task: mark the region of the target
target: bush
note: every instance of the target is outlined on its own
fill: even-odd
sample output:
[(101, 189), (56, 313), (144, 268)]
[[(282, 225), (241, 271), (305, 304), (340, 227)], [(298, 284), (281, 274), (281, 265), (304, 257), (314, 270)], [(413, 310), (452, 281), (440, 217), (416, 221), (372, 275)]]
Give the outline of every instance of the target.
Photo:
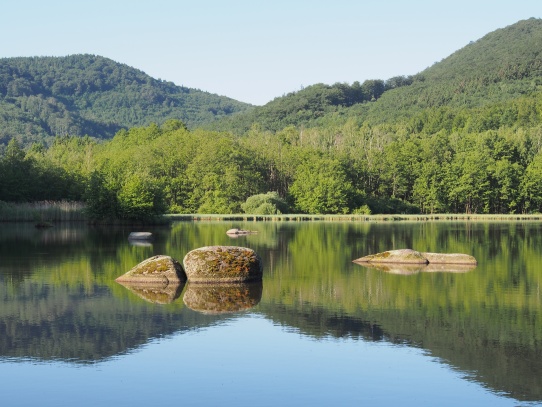
[(277, 192), (267, 192), (269, 193), (250, 196), (241, 206), (244, 212), (248, 214), (268, 215), (272, 215), (286, 213), (289, 211), (288, 204), (279, 196)]

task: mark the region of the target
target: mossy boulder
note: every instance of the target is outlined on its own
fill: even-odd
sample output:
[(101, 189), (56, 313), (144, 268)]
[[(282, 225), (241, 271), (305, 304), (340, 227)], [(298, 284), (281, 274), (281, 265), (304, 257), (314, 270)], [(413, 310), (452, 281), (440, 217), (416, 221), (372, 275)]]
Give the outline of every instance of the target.
[(217, 314), (238, 312), (250, 309), (259, 303), (262, 296), (263, 286), (261, 281), (256, 282), (245, 283), (201, 284), (193, 284), (189, 283), (183, 297), (183, 302), (192, 310), (207, 314)]
[(263, 269), (260, 257), (254, 250), (248, 248), (235, 246), (207, 246), (190, 251), (184, 258), (183, 263), (185, 272), (190, 283), (227, 283), (257, 281), (262, 279), (262, 273)]
[(410, 249), (400, 249), (398, 250), (392, 250), (371, 255), (365, 256), (361, 258), (355, 260), (352, 262), (359, 263), (392, 263), (415, 264), (427, 264), (428, 262), (427, 258), (423, 256), (423, 254), (417, 251)]
[(171, 284), (179, 285), (186, 280), (186, 275), (181, 264), (176, 260), (169, 256), (161, 255), (157, 255), (143, 261), (121, 276), (116, 279), (117, 282), (122, 283), (140, 284), (153, 285), (159, 287), (165, 287)]

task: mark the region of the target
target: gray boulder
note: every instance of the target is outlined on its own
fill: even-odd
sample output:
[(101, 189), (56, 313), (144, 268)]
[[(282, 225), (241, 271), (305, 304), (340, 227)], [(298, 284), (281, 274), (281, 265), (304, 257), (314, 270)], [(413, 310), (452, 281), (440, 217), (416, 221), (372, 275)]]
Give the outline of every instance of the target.
[(190, 251), (183, 259), (184, 270), (190, 283), (224, 283), (257, 281), (262, 279), (262, 263), (258, 254), (253, 250), (245, 247), (229, 246), (207, 246)]
[(117, 282), (122, 283), (141, 284), (153, 285), (159, 287), (165, 287), (171, 284), (180, 284), (187, 280), (182, 266), (178, 261), (169, 256), (161, 255), (157, 255), (143, 261), (121, 276), (116, 279)]

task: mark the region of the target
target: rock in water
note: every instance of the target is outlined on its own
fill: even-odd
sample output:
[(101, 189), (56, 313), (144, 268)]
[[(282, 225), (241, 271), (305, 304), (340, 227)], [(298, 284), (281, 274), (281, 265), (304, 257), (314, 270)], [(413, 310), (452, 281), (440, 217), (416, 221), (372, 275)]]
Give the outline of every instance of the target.
[(355, 260), (352, 262), (359, 263), (393, 263), (416, 264), (427, 264), (428, 262), (427, 258), (424, 257), (422, 253), (411, 249), (401, 249), (399, 250), (392, 250), (371, 255), (366, 256)]
[(153, 239), (153, 236), (151, 232), (131, 232), (128, 237), (128, 240), (144, 241), (148, 241)]
[(137, 265), (123, 275), (115, 280), (120, 283), (127, 282), (134, 284), (146, 284), (165, 287), (171, 284), (180, 284), (187, 279), (181, 264), (176, 260), (169, 256), (162, 255), (158, 255), (147, 259)]
[(245, 247), (229, 246), (207, 246), (190, 251), (184, 258), (183, 263), (186, 274), (189, 282), (194, 283), (226, 283), (256, 281), (261, 280), (263, 269), (261, 260), (258, 254), (253, 250)]
[(240, 236), (242, 236), (250, 234), (254, 234), (257, 232), (248, 230), (233, 228), (233, 229), (229, 229), (226, 233), (227, 235), (235, 237)]
[(476, 265), (477, 261), (474, 257), (466, 254), (458, 253), (452, 253), (448, 254), (442, 253), (433, 253), (423, 252), (422, 255), (427, 259), (430, 264), (447, 264), (470, 265)]

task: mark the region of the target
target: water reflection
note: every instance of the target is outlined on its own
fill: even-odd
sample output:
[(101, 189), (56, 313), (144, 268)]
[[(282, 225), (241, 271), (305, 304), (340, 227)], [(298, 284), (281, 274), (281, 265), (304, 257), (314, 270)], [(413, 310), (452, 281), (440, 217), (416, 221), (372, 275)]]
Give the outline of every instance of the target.
[(434, 273), (466, 273), (476, 269), (476, 265), (446, 264), (411, 264), (369, 263), (363, 263), (365, 264), (355, 263), (369, 270), (376, 270), (392, 274), (407, 275), (417, 274), (421, 272)]
[(262, 295), (263, 285), (261, 281), (259, 282), (228, 284), (195, 284), (189, 283), (183, 297), (183, 302), (191, 309), (206, 314), (215, 314), (232, 313), (249, 310), (260, 302)]
[(139, 284), (131, 282), (117, 282), (147, 302), (159, 304), (169, 304), (179, 298), (183, 290), (185, 283), (156, 285), (148, 284)]
[[(152, 246), (131, 246), (127, 239), (130, 230), (117, 229), (73, 228), (39, 231), (30, 226), (10, 225), (0, 228), (0, 357), (55, 359), (84, 362), (98, 361), (127, 352), (165, 335), (188, 332), (227, 321), (231, 312), (249, 311), (310, 338), (345, 338), (418, 347), (494, 391), (510, 395), (519, 400), (542, 401), (542, 299), (541, 294), (542, 224), (466, 223), (274, 223), (253, 223), (239, 226), (259, 232), (249, 237), (239, 237), (240, 245), (252, 248), (260, 254), (265, 265), (264, 281), (259, 286), (219, 290), (187, 285), (168, 292), (122, 286), (114, 282), (116, 277), (152, 255), (164, 253), (179, 259), (194, 248), (212, 245), (229, 245), (232, 240), (223, 232), (233, 226), (227, 223), (176, 223), (172, 227), (152, 230), (156, 238)], [(376, 253), (399, 247), (416, 247), (425, 252), (470, 252), (480, 261), (475, 270), (444, 269), (428, 270), (370, 270), (350, 262), (360, 253)]]

